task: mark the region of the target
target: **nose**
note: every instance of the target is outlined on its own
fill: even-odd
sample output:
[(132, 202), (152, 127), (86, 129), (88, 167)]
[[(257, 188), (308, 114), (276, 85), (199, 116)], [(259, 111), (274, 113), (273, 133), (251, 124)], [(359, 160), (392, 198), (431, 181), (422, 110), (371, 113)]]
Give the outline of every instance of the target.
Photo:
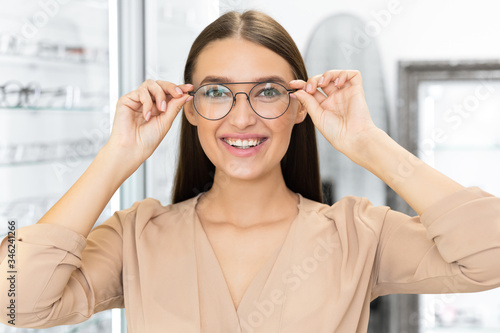
[[(230, 124), (238, 128), (243, 129), (248, 126), (255, 124), (257, 115), (253, 110), (250, 105), (249, 96), (244, 92), (239, 92), (234, 94), (234, 98), (232, 108), (228, 115), (228, 120)], [(238, 103), (238, 95), (241, 95)]]

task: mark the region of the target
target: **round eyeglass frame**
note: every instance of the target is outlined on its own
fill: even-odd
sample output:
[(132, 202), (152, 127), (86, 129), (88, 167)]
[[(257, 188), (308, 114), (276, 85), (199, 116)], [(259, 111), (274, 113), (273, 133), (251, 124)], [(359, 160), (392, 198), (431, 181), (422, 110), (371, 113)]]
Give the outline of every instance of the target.
[[(193, 105), (196, 111), (199, 115), (205, 119), (215, 121), (222, 119), (227, 116), (232, 109), (236, 103), (236, 97), (238, 94), (242, 94), (246, 95), (248, 103), (253, 111), (260, 117), (264, 119), (275, 119), (281, 117), (288, 109), (290, 105), (290, 93), (295, 92), (300, 89), (288, 89), (282, 84), (276, 82), (270, 81), (263, 81), (261, 82), (230, 82), (212, 83), (208, 83), (201, 86), (192, 92), (188, 92), (189, 96), (193, 96)], [(265, 83), (269, 83), (276, 84), (282, 87), (287, 91), (288, 95), (288, 104), (285, 110), (279, 115), (275, 117), (265, 117), (261, 115), (254, 109), (250, 100), (250, 96), (252, 92), (258, 85)], [(204, 87), (210, 85), (219, 85), (223, 86), (228, 89), (231, 93), (233, 101), (227, 113), (219, 118), (214, 119), (208, 118), (202, 115), (198, 110), (194, 101), (194, 97), (199, 90)], [(229, 85), (238, 84), (254, 84), (254, 85), (248, 94), (245, 92), (241, 92), (234, 93), (229, 87), (225, 86), (231, 84)]]
[[(41, 94), (41, 88), (39, 82), (30, 82), (24, 87), (19, 81), (11, 80), (6, 82), (2, 85), (0, 85), (0, 105), (3, 103), (5, 106), (10, 107), (31, 106), (35, 106), (39, 99)], [(16, 103), (9, 103), (7, 93), (12, 93), (17, 94)], [(9, 87), (14, 87), (18, 90), (10, 91), (6, 90)]]

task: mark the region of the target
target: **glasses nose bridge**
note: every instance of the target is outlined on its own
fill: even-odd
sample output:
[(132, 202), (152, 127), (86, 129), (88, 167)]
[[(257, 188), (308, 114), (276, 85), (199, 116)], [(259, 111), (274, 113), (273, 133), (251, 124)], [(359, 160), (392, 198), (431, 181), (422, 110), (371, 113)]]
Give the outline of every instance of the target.
[(236, 98), (238, 94), (242, 94), (246, 96), (247, 101), (250, 103), (250, 98), (248, 94), (246, 92), (240, 91), (241, 92), (233, 93), (233, 101), (232, 106), (233, 108), (236, 103)]

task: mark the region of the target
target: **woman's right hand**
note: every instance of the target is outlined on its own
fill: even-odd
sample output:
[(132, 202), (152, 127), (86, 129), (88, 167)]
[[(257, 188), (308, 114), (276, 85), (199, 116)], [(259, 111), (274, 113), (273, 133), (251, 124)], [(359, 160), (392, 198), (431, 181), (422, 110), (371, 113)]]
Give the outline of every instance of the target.
[(186, 93), (194, 89), (191, 84), (176, 85), (170, 82), (157, 80), (157, 81), (149, 79), (144, 82), (135, 90), (124, 95), (118, 100), (111, 134), (108, 143), (115, 149), (122, 149), (127, 152), (127, 156), (132, 156), (137, 163), (142, 164), (154, 151), (161, 142), (169, 130), (176, 116), (186, 102), (193, 98)]

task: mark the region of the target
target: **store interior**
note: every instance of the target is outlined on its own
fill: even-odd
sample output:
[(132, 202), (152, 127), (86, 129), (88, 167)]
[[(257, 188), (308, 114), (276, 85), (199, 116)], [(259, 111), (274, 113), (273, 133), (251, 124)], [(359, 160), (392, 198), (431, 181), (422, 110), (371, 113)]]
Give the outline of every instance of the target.
[[(0, 0), (0, 220), (0, 233), (5, 236), (7, 219), (16, 219), (19, 227), (36, 223), (79, 178), (109, 137), (117, 99), (149, 78), (181, 83), (184, 65), (191, 44), (201, 30), (226, 11), (260, 10), (275, 18), (291, 35), (302, 53), (310, 77), (331, 69), (356, 69), (362, 73), (367, 103), (374, 122), (399, 143), (427, 163), (466, 186), (477, 186), (494, 195), (500, 196), (500, 53), (500, 4), (495, 0), (416, 1), (402, 0), (305, 1), (221, 0), (166, 1), (158, 0), (26, 0), (12, 1)], [(500, 289), (471, 294), (419, 295), (386, 295), (372, 302), (369, 333), (431, 333), (500, 332)], [(326, 203), (331, 204), (348, 195), (366, 197), (375, 205), (384, 205), (415, 216), (409, 206), (379, 179), (335, 150), (318, 132), (321, 176)], [(96, 222), (96, 227), (117, 211), (147, 197), (157, 198), (165, 205), (170, 204), (179, 142), (180, 120), (178, 116), (170, 131), (153, 155), (117, 191)], [(50, 333), (126, 332), (126, 320), (122, 308), (97, 313), (84, 323), (41, 330)], [(17, 329), (0, 325), (0, 333), (39, 332), (31, 329)]]

